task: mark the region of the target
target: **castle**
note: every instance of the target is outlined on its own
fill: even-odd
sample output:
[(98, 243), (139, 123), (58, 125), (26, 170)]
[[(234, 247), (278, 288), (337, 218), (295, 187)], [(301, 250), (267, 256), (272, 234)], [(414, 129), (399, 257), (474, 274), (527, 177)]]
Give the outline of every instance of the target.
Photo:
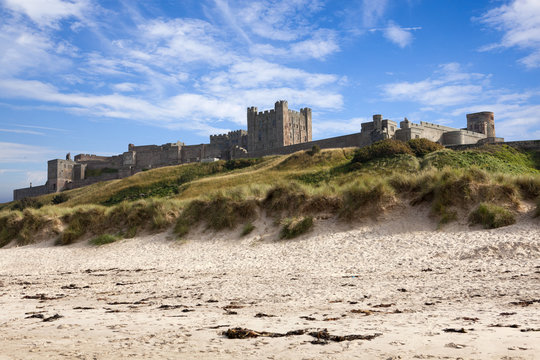
[(76, 155), (73, 160), (68, 152), (65, 159), (56, 159), (48, 161), (47, 181), (45, 185), (14, 190), (14, 200), (37, 196), (85, 186), (102, 181), (124, 178), (148, 169), (185, 163), (214, 161), (220, 159), (224, 160), (280, 154), (289, 154), (297, 151), (309, 149), (315, 145), (324, 148), (362, 147), (384, 139), (395, 139), (405, 141), (416, 138), (425, 138), (446, 146), (504, 141), (495, 137), (494, 113), (490, 112), (482, 112), (467, 115), (467, 129), (458, 129), (425, 122), (418, 124), (412, 123), (406, 118), (398, 124), (379, 115), (374, 115), (371, 122), (361, 123), (361, 132), (348, 135), (312, 141), (312, 111), (309, 107), (297, 111), (289, 110), (287, 101), (282, 100), (275, 103), (274, 109), (258, 112), (256, 107), (247, 107), (247, 132), (243, 130), (232, 131), (226, 134), (211, 135), (209, 144), (189, 145), (180, 142), (157, 145), (136, 146), (130, 143), (127, 151), (119, 155), (109, 157), (86, 154)]

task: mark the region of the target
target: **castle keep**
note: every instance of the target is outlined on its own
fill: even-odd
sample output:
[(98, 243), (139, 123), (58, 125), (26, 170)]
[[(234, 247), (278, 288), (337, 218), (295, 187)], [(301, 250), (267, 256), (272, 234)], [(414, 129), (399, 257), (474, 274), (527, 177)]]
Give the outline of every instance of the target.
[(361, 124), (360, 132), (348, 135), (312, 141), (312, 109), (304, 108), (299, 111), (289, 110), (287, 101), (282, 100), (275, 103), (274, 109), (259, 112), (255, 106), (247, 108), (247, 131), (243, 130), (232, 131), (226, 134), (212, 135), (208, 144), (188, 145), (180, 142), (157, 145), (136, 146), (130, 143), (126, 152), (110, 157), (85, 154), (80, 154), (71, 159), (71, 155), (67, 154), (66, 159), (56, 159), (48, 161), (47, 181), (45, 185), (14, 190), (14, 200), (37, 196), (85, 186), (102, 181), (124, 178), (148, 169), (187, 163), (254, 157), (278, 154), (289, 154), (297, 151), (309, 149), (314, 145), (325, 148), (362, 147), (384, 139), (395, 139), (405, 141), (416, 138), (425, 138), (446, 146), (473, 144), (504, 141), (495, 137), (494, 113), (490, 112), (481, 112), (467, 115), (467, 128), (458, 129), (425, 122), (413, 123), (406, 118), (398, 124), (394, 121), (386, 119), (381, 115), (374, 115), (372, 121)]

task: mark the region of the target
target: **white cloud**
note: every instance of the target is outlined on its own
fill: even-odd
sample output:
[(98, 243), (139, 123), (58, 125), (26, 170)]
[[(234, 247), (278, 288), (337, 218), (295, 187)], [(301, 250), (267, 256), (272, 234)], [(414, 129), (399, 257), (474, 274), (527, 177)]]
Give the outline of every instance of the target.
[(386, 38), (400, 47), (403, 48), (407, 46), (412, 42), (413, 38), (412, 34), (410, 29), (401, 28), (397, 25), (391, 22), (388, 27), (382, 31)]
[(524, 65), (530, 68), (540, 67), (540, 2), (537, 0), (514, 0), (489, 11), (479, 18), (480, 21), (498, 30), (505, 33), (499, 43), (488, 45), (481, 49), (486, 51), (501, 47), (506, 48), (518, 47), (519, 48), (528, 50), (532, 53), (520, 60)]
[(310, 38), (306, 40), (291, 44), (291, 53), (293, 57), (309, 57), (317, 59), (323, 59), (330, 54), (339, 51), (339, 46), (337, 42), (335, 32), (328, 30), (319, 30)]
[(320, 60), (324, 60), (327, 56), (340, 50), (336, 32), (330, 30), (322, 29), (317, 31), (309, 38), (305, 40), (290, 43), (285, 47), (279, 47), (268, 44), (255, 44), (251, 46), (250, 51), (254, 56), (265, 57), (270, 57), (273, 59), (279, 58), (284, 59), (306, 59), (311, 58)]
[(57, 52), (57, 44), (46, 34), (40, 31), (31, 28), (19, 23), (8, 22), (0, 25), (0, 76), (15, 76), (23, 73), (28, 76), (29, 75), (51, 73), (70, 67), (71, 61)]
[[(320, 11), (323, 7), (323, 2), (318, 0), (242, 0), (236, 2), (231, 6), (232, 10), (236, 15), (234, 20), (228, 20), (242, 25), (243, 31), (248, 31), (262, 38), (283, 41), (295, 41), (309, 34), (312, 29), (306, 18)], [(217, 3), (223, 2), (216, 0)]]
[(62, 19), (69, 18), (74, 18), (83, 19), (90, 9), (90, 4), (89, 0), (73, 0), (69, 1), (57, 0), (2, 0), (2, 4), (7, 8), (11, 10), (25, 15), (40, 26), (49, 26), (56, 27), (58, 22)]
[(364, 27), (372, 27), (376, 25), (383, 16), (387, 8), (388, 0), (363, 0), (363, 23)]
[(399, 82), (387, 84), (382, 86), (383, 92), (388, 99), (398, 101), (402, 100), (418, 102), (425, 105), (432, 106), (446, 106), (457, 105), (473, 101), (483, 94), (485, 82), (489, 79), (489, 76), (480, 74), (463, 72), (459, 64), (453, 63), (441, 65), (436, 73), (428, 79), (416, 82)]
[(138, 88), (137, 84), (133, 83), (125, 82), (124, 83), (120, 83), (116, 84), (113, 85), (113, 89), (120, 92), (131, 92)]

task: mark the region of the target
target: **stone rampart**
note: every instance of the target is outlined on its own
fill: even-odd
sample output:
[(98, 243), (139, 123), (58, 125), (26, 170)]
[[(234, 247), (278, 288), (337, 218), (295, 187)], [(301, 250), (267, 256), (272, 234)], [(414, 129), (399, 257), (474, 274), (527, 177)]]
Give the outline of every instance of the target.
[(42, 186), (28, 187), (29, 188), (15, 189), (13, 192), (13, 199), (16, 200), (20, 200), (29, 197), (34, 197), (44, 195), (49, 193), (49, 191), (46, 185), (40, 185)]
[(313, 141), (272, 149), (262, 150), (241, 154), (243, 153), (237, 153), (236, 158), (254, 158), (272, 155), (284, 155), (293, 153), (302, 150), (310, 150), (314, 145), (318, 145), (322, 149), (337, 148), (356, 147), (361, 146), (362, 140), (361, 132), (353, 134)]
[[(506, 145), (515, 148), (519, 150), (530, 151), (540, 151), (540, 140), (530, 140), (526, 141), (520, 141), (504, 142), (500, 142), (490, 143), (490, 145)], [(456, 145), (448, 146), (448, 148), (455, 150), (464, 150), (477, 148), (486, 145), (483, 143), (481, 144), (474, 144)]]

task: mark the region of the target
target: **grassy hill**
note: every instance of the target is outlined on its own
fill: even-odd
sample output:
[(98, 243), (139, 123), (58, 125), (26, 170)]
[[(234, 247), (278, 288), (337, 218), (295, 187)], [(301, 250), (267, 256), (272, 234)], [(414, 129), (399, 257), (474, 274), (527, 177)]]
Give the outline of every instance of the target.
[(97, 236), (108, 240), (134, 236), (139, 233), (164, 231), (172, 226), (180, 238), (200, 222), (214, 230), (243, 226), (243, 234), (250, 231), (252, 221), (263, 213), (273, 216), (282, 227), (282, 237), (288, 238), (304, 231), (313, 224), (313, 218), (323, 214), (345, 221), (355, 221), (366, 216), (374, 217), (397, 204), (428, 204), (442, 225), (455, 219), (462, 213), (471, 214), (471, 223), (479, 222), (488, 228), (510, 224), (522, 200), (536, 200), (540, 194), (540, 177), (537, 153), (519, 151), (506, 146), (485, 146), (474, 150), (458, 151), (443, 149), (433, 143), (422, 141), (407, 144), (389, 140), (361, 149), (340, 149), (303, 151), (291, 155), (171, 166), (142, 172), (128, 178), (100, 183), (73, 190), (0, 205), (0, 247), (14, 241), (20, 245), (55, 236), (58, 244), (70, 244), (82, 238)]

